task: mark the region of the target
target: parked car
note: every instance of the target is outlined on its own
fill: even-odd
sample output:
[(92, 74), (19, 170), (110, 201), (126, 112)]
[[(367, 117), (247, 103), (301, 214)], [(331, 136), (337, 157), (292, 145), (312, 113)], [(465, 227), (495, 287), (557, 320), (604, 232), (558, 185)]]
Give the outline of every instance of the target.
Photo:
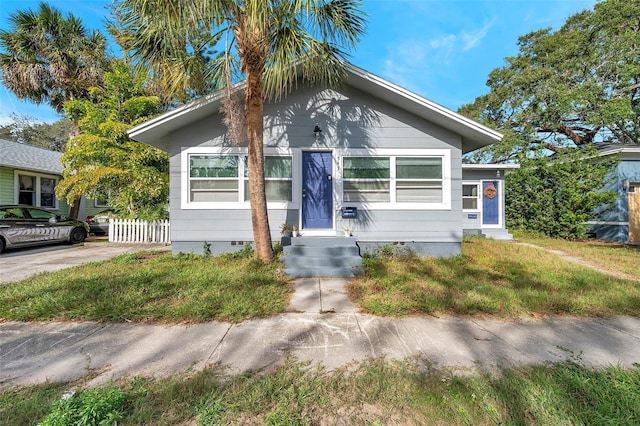
[(96, 235), (108, 235), (109, 227), (109, 223), (110, 219), (117, 216), (117, 212), (112, 209), (107, 209), (93, 215), (87, 216), (85, 221), (89, 224), (90, 232)]
[(7, 249), (56, 243), (65, 241), (73, 244), (82, 243), (88, 234), (90, 228), (85, 222), (69, 219), (44, 209), (22, 205), (0, 205), (0, 253)]

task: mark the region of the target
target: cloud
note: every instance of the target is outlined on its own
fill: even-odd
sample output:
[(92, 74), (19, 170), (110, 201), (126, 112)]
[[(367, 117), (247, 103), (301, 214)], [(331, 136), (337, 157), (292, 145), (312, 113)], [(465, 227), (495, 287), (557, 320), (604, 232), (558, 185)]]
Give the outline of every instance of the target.
[(469, 33), (463, 32), (461, 36), (462, 40), (464, 44), (462, 48), (463, 51), (467, 51), (477, 47), (480, 43), (486, 36), (489, 30), (494, 24), (496, 20), (495, 16), (491, 21), (487, 23), (479, 30), (475, 32)]

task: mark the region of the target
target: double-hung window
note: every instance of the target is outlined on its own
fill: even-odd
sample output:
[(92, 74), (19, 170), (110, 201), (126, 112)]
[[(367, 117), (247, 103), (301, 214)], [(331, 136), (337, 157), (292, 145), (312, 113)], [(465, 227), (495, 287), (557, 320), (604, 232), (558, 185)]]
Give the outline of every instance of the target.
[(189, 162), (190, 202), (237, 202), (239, 199), (239, 157), (231, 155), (226, 156), (222, 155), (190, 155)]
[(367, 203), (369, 208), (410, 208), (421, 209), (450, 208), (450, 179), (447, 168), (450, 167), (449, 152), (445, 150), (412, 150), (401, 155), (396, 155), (397, 150), (380, 149), (368, 152), (364, 155), (357, 151), (346, 152), (343, 156), (343, 183), (342, 194), (344, 203)]
[(463, 184), (462, 189), (462, 200), (463, 210), (478, 210), (478, 204), (479, 184)]
[[(282, 202), (292, 201), (292, 156), (266, 156), (264, 160), (265, 186), (265, 190), (267, 201)], [(247, 157), (244, 157), (245, 161), (244, 176), (245, 176), (244, 183), (244, 197), (245, 201), (249, 201), (250, 197), (250, 186), (249, 188)]]
[(390, 157), (345, 157), (343, 161), (343, 200), (346, 202), (390, 202)]
[(50, 176), (29, 174), (17, 172), (17, 203), (27, 205), (54, 209), (57, 208), (57, 200), (55, 196), (55, 189), (57, 182), (57, 178)]
[(438, 157), (396, 157), (396, 203), (441, 203), (443, 198), (443, 175), (442, 158)]

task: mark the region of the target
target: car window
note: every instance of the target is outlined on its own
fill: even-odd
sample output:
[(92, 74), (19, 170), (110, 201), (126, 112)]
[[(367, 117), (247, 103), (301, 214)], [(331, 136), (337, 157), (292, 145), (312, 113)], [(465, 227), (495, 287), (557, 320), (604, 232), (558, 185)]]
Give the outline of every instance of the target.
[(20, 208), (7, 208), (3, 209), (0, 209), (0, 219), (22, 219), (24, 218), (24, 214), (22, 209)]
[(43, 210), (37, 209), (27, 209), (30, 217), (33, 219), (49, 219), (56, 216), (54, 214)]

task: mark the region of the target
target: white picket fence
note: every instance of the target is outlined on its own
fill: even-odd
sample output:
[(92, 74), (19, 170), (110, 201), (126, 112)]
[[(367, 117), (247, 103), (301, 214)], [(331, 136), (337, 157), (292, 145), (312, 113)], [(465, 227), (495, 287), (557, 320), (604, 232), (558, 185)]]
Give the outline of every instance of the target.
[(121, 243), (170, 243), (170, 227), (169, 220), (146, 221), (135, 219), (111, 219), (109, 222), (109, 241)]

